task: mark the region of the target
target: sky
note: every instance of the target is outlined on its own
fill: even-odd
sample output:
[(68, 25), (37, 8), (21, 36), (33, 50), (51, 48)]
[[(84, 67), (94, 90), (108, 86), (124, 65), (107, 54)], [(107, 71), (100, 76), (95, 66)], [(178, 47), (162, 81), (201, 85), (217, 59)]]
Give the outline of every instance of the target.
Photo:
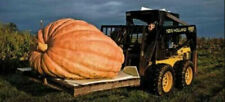
[(32, 32), (37, 32), (40, 28), (40, 20), (43, 20), (45, 26), (51, 22), (63, 18), (71, 18), (84, 20), (100, 28), (101, 25), (106, 24), (125, 24), (125, 12), (133, 10), (139, 10), (142, 6), (154, 9), (160, 9), (164, 8), (172, 12), (180, 14), (180, 19), (185, 21), (191, 24), (195, 24), (197, 27), (198, 36), (203, 37), (224, 37), (224, 0), (0, 0), (0, 22), (6, 23), (11, 22), (15, 23), (20, 30), (28, 30)]

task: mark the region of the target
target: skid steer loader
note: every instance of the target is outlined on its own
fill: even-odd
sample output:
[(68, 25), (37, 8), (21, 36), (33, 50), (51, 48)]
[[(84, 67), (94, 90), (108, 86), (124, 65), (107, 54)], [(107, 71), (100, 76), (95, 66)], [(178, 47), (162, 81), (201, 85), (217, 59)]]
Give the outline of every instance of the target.
[[(123, 49), (125, 57), (125, 62), (122, 66), (137, 66), (139, 74), (141, 77), (141, 85), (147, 88), (157, 94), (160, 95), (168, 94), (173, 90), (174, 86), (181, 89), (190, 86), (197, 72), (197, 62), (196, 37), (197, 37), (195, 25), (190, 25), (180, 19), (178, 14), (165, 11), (157, 10), (147, 10), (143, 11), (130, 11), (126, 12), (126, 25), (102, 25), (101, 29), (104, 33), (110, 37)], [(148, 30), (150, 24), (155, 25), (152, 31)]]

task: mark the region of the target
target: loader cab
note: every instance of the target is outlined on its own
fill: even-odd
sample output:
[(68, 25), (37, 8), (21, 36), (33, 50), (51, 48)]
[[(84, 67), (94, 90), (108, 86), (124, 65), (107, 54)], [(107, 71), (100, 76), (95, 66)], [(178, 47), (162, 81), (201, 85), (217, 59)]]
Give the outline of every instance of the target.
[[(163, 33), (162, 28), (164, 27), (177, 26), (180, 24), (166, 16), (168, 12), (164, 11), (156, 10), (147, 10), (143, 11), (130, 11), (126, 12), (126, 25), (129, 26), (137, 26), (142, 25), (140, 26), (145, 26), (146, 28), (144, 36), (143, 36), (143, 32), (139, 34), (142, 35), (140, 36), (145, 38), (140, 41), (141, 43), (139, 44), (143, 45), (143, 49), (147, 56), (144, 57), (146, 57), (154, 63), (157, 58), (158, 60), (157, 56), (153, 56), (157, 53), (154, 54), (156, 48), (156, 46), (158, 50), (157, 52), (159, 59), (164, 59), (162, 58), (166, 56), (165, 52), (167, 52), (164, 50), (168, 49), (168, 46), (171, 46), (172, 42), (169, 42), (171, 37), (166, 37)], [(150, 24), (154, 24), (155, 26), (154, 30), (152, 31), (149, 30), (148, 27)], [(179, 15), (175, 13), (168, 13), (171, 15), (177, 18), (179, 18)], [(162, 46), (157, 47), (156, 45), (157, 41)], [(177, 39), (179, 38), (177, 37), (176, 37)], [(171, 38), (173, 38), (174, 36)], [(140, 37), (139, 39), (141, 39)], [(134, 41), (134, 38), (133, 39)]]
[[(185, 26), (182, 28), (183, 25), (187, 25), (187, 23), (183, 21), (179, 20), (179, 14), (175, 13), (168, 12), (164, 11), (156, 10), (147, 10), (143, 11), (130, 11), (126, 12), (126, 24), (127, 26), (131, 26), (140, 25), (148, 27), (149, 24), (154, 23), (155, 25), (155, 32), (149, 33), (148, 29), (146, 29), (145, 35), (144, 37), (142, 32), (141, 36), (146, 38), (141, 40), (146, 40), (150, 39), (150, 41), (141, 41), (139, 42), (146, 43), (144, 47), (148, 45), (150, 49), (148, 50), (147, 55), (152, 55), (152, 56), (148, 56), (150, 57), (154, 60), (159, 59), (157, 60), (165, 59), (171, 56), (176, 53), (175, 49), (177, 49), (181, 46), (178, 45), (186, 45), (181, 43), (183, 43), (190, 40), (194, 40), (195, 38), (195, 34), (187, 34), (189, 33), (185, 27)], [(175, 32), (169, 33), (165, 31), (168, 30), (175, 30)], [(153, 54), (155, 49), (157, 50), (156, 56), (153, 56), (155, 54)], [(195, 30), (195, 26), (190, 27), (193, 28), (193, 32), (191, 33), (195, 33), (194, 28)], [(156, 42), (155, 43), (155, 44), (151, 44), (152, 42)], [(193, 51), (195, 46), (193, 46)], [(158, 44), (156, 45), (155, 45), (156, 43)], [(196, 41), (191, 41), (194, 42)], [(142, 48), (145, 49), (147, 48)]]

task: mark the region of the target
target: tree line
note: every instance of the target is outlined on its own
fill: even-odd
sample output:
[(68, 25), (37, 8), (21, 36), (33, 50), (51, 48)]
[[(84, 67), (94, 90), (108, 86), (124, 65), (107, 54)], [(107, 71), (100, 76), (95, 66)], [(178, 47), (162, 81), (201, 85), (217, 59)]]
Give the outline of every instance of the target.
[(35, 36), (30, 33), (31, 32), (25, 31), (19, 31), (14, 23), (8, 23), (6, 24), (0, 23), (0, 73), (14, 72), (17, 67), (25, 67), (29, 66), (28, 60), (31, 47), (34, 47), (35, 45)]

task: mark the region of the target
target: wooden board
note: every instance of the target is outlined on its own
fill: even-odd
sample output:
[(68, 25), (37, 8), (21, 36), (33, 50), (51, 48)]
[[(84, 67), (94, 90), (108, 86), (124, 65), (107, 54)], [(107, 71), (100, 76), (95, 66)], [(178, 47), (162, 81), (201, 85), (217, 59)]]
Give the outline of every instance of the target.
[(28, 77), (31, 80), (35, 82), (42, 83), (42, 84), (58, 90), (64, 90), (68, 92), (74, 94), (72, 95), (77, 96), (87, 94), (93, 92), (106, 90), (118, 88), (122, 87), (135, 86), (139, 86), (140, 84), (140, 77), (137, 71), (137, 68), (133, 66), (126, 66), (123, 71), (120, 71), (116, 77), (111, 79), (95, 79), (77, 80), (65, 79), (49, 77), (44, 77), (34, 72), (33, 72), (31, 68), (17, 68), (17, 71)]

